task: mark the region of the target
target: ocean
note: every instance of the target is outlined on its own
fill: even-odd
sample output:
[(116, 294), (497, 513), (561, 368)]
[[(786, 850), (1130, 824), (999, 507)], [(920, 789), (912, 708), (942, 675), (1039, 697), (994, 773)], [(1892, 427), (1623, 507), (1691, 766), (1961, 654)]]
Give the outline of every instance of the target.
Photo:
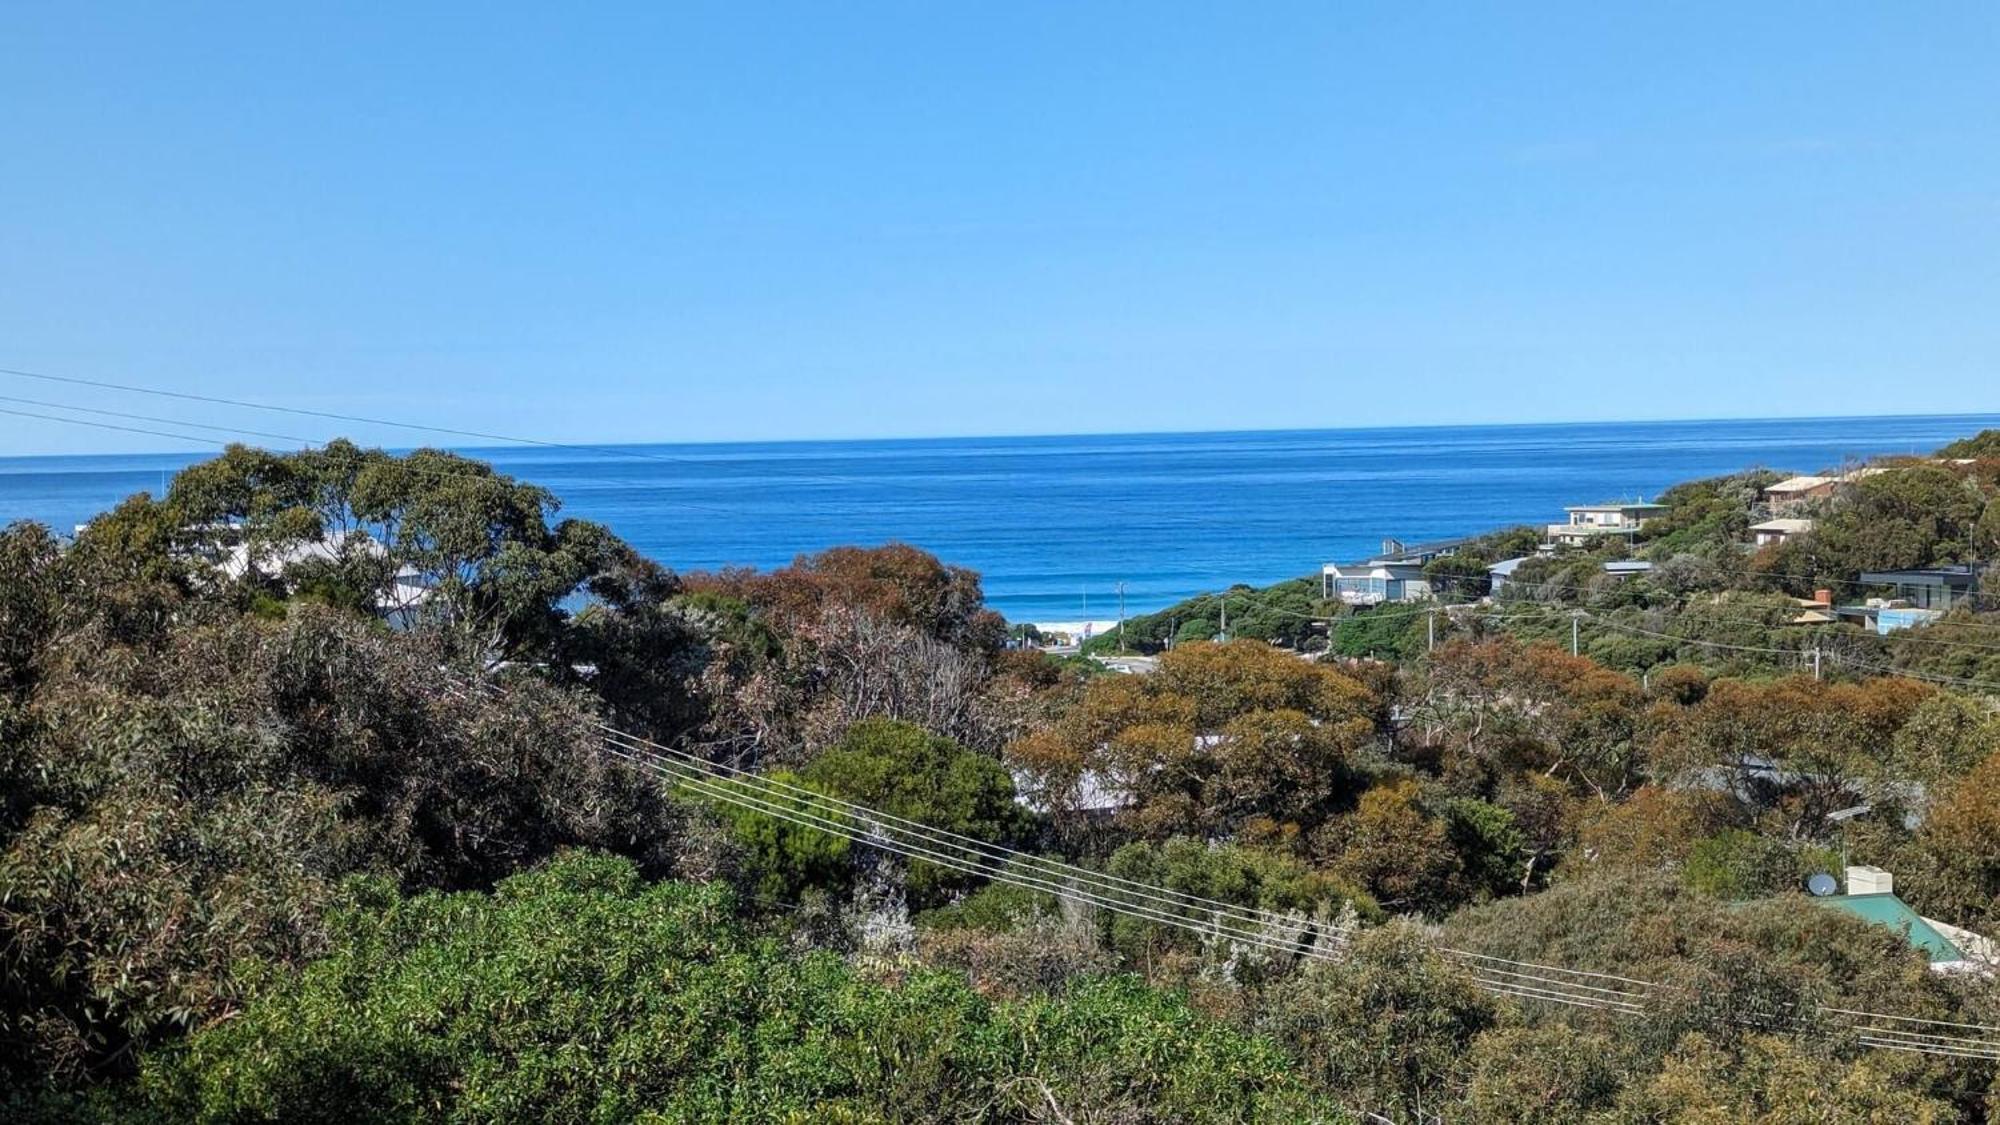
[[(1874, 455), (1920, 452), (1999, 423), (2000, 415), (1805, 419), (626, 446), (600, 452), (538, 447), (462, 450), (554, 491), (567, 514), (599, 520), (660, 562), (684, 571), (734, 565), (773, 567), (825, 546), (906, 541), (981, 573), (989, 603), (1015, 621), (1075, 621), (1116, 617), (1122, 583), (1126, 613), (1149, 612), (1201, 591), (1316, 574), (1323, 563), (1364, 558), (1391, 537), (1414, 543), (1512, 524), (1558, 522), (1564, 505), (1650, 497), (1675, 482), (1759, 466), (1807, 472)], [(64, 532), (136, 490), (157, 490), (165, 476), (206, 454), (0, 457), (0, 522), (36, 519)]]

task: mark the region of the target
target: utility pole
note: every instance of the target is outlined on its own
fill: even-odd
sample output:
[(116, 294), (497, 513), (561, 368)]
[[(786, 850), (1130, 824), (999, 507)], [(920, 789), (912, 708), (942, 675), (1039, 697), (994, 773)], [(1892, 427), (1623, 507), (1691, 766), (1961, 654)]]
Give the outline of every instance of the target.
[(1574, 611), (1572, 615), (1571, 646), (1573, 656), (1580, 655), (1579, 646), (1579, 623), (1581, 615), (1580, 611)]
[(1125, 618), (1125, 582), (1121, 579), (1116, 585), (1116, 590), (1118, 597), (1119, 610), (1118, 627), (1118, 646), (1121, 654), (1126, 651), (1123, 630)]
[(1819, 647), (1815, 646), (1812, 651), (1812, 665), (1814, 678), (1817, 682), (1822, 679), (1821, 658), (1821, 651)]
[(1228, 638), (1226, 592), (1219, 597), (1220, 613), (1220, 636), (1225, 642)]
[(1433, 608), (1427, 614), (1427, 652), (1434, 650), (1435, 644), (1435, 624), (1436, 612)]

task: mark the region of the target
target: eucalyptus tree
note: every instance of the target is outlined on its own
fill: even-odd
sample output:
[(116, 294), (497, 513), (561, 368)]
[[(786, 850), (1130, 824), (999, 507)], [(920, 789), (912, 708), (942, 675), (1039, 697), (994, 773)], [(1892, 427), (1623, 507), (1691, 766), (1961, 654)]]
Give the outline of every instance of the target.
[(566, 616), (562, 603), (615, 568), (638, 569), (636, 555), (599, 523), (556, 518), (560, 503), (551, 491), (498, 474), (490, 465), (447, 451), (423, 448), (401, 456), (340, 441), (297, 453), (276, 453), (239, 445), (176, 476), (165, 500), (183, 549), (213, 559), (237, 550), (246, 579), (275, 585), (280, 593), (317, 592), (326, 600), (353, 606), (409, 603), (420, 622), (441, 632), (459, 655), (490, 660), (519, 658), (547, 648)]

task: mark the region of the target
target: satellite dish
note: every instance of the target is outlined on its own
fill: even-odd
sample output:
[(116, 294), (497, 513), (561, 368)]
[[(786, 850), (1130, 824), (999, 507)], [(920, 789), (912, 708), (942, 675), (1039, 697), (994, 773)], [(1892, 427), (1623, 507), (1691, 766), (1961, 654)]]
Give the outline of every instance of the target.
[(1817, 897), (1824, 897), (1834, 895), (1838, 889), (1838, 884), (1835, 878), (1826, 872), (1812, 874), (1807, 881), (1807, 888), (1811, 894)]

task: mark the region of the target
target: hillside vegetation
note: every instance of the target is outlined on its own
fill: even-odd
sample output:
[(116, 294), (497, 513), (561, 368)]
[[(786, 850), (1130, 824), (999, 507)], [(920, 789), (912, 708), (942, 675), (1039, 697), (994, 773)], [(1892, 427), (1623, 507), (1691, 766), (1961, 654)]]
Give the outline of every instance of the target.
[[(1347, 1121), (1598, 1122), (1996, 1121), (2000, 990), (1990, 973), (1937, 973), (1903, 934), (1808, 900), (1802, 880), (1849, 859), (1890, 869), (1911, 908), (1955, 927), (2000, 932), (2000, 597), (1889, 636), (1797, 617), (1816, 588), (1860, 599), (1863, 570), (1989, 559), (2000, 547), (2000, 434), (1857, 478), (1814, 509), (1815, 530), (1773, 548), (1743, 546), (1767, 472), (1683, 484), (1638, 539), (1533, 560), (1489, 599), (1484, 566), (1532, 550), (1521, 531), (1499, 531), (1434, 565), (1436, 600), (1361, 612), (1319, 603), (1316, 579), (1230, 593), (1227, 644), (1215, 598), (1127, 622), (1129, 641), (1162, 651), (1157, 673), (1108, 676), (1011, 647), (974, 574), (906, 545), (837, 548), (768, 572), (673, 573), (590, 522), (563, 519), (551, 494), (448, 452), (232, 450), (97, 518), (70, 544), (29, 523), (0, 535), (0, 1112), (23, 1121)], [(953, 864), (939, 851), (878, 846), (910, 824), (1008, 861)], [(1654, 568), (1621, 580), (1601, 563), (1630, 553)]]

